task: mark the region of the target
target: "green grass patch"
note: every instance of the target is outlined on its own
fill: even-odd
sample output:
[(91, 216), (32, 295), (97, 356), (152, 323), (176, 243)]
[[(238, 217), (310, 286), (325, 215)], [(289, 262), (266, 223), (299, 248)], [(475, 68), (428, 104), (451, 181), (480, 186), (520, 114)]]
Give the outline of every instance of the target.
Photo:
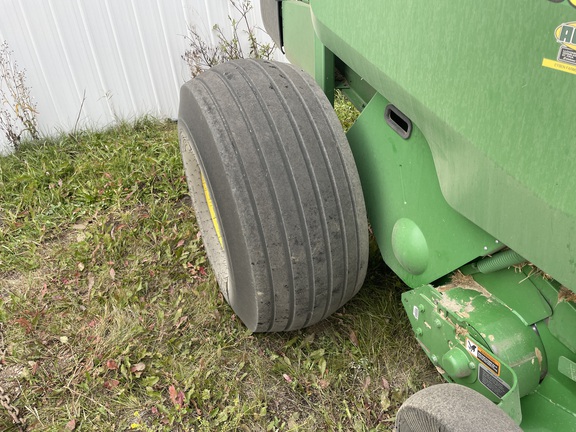
[[(14, 402), (30, 431), (184, 431), (391, 430), (396, 410), (408, 394), (439, 380), (413, 338), (399, 300), (403, 285), (384, 267), (375, 251), (367, 282), (357, 297), (328, 320), (302, 331), (278, 334), (250, 334), (235, 316), (219, 293), (203, 249), (188, 196), (178, 146), (175, 123), (142, 120), (133, 125), (125, 125), (103, 132), (87, 133), (23, 147), (14, 155), (0, 159), (0, 321), (4, 329), (0, 348), (7, 348), (0, 372), (0, 385)], [(0, 430), (17, 430), (4, 408), (0, 407)]]

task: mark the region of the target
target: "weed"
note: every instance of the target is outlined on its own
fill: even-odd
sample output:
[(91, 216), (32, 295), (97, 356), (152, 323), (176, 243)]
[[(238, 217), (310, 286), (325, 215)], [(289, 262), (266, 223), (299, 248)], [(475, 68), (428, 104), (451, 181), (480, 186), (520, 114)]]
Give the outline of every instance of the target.
[(12, 53), (8, 44), (5, 40), (0, 46), (0, 129), (9, 141), (16, 149), (21, 142), (23, 134), (27, 134), (26, 138), (39, 139), (39, 133), (37, 128), (36, 109), (36, 105), (32, 100), (30, 88), (26, 84), (26, 74), (25, 70), (20, 70), (16, 62), (12, 60)]
[(186, 39), (189, 45), (182, 58), (187, 64), (193, 78), (208, 68), (227, 61), (244, 58), (256, 58), (268, 60), (272, 58), (275, 48), (273, 44), (259, 42), (256, 36), (257, 28), (249, 22), (248, 14), (253, 8), (250, 0), (230, 0), (231, 4), (238, 14), (238, 18), (228, 17), (232, 34), (231, 38), (227, 37), (219, 25), (214, 25), (212, 29), (216, 36), (218, 42), (216, 46), (210, 46), (194, 27), (189, 27)]
[(355, 107), (340, 90), (336, 90), (335, 95), (334, 103), (334, 107), (343, 129), (346, 133), (350, 129), (358, 117), (360, 113)]

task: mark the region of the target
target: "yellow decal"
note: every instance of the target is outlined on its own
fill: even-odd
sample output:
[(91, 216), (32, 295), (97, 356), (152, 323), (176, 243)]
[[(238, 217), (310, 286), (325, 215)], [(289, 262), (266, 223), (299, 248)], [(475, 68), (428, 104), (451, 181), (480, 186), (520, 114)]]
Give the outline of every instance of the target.
[(215, 210), (208, 187), (203, 174), (201, 174), (201, 179), (205, 197), (206, 201), (212, 221), (214, 227), (219, 241), (222, 248), (224, 248), (221, 234), (219, 224), (217, 219)]
[(557, 61), (544, 58), (542, 62), (542, 66), (553, 69), (569, 73), (576, 75), (576, 66), (572, 66), (565, 63), (562, 63)]
[[(567, 22), (561, 24), (554, 30), (554, 34), (556, 41), (560, 46), (556, 60), (544, 58), (541, 66), (572, 74), (576, 74), (576, 22)], [(576, 0), (569, 0), (572, 1), (576, 2)]]

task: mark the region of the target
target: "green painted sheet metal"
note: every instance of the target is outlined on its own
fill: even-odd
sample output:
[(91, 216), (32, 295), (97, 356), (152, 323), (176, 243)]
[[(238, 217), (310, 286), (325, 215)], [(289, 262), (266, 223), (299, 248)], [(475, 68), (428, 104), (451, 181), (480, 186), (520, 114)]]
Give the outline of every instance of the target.
[(298, 66), (315, 78), (316, 49), (315, 44), (315, 34), (309, 5), (299, 1), (284, 1), (282, 7), (283, 31), (283, 39), (286, 49), (286, 55), (289, 61)]
[(528, 277), (523, 273), (519, 271), (511, 271), (508, 269), (499, 271), (495, 273), (483, 274), (478, 273), (474, 275), (474, 279), (513, 311), (525, 325), (531, 325), (537, 322), (544, 320), (552, 315), (552, 310), (549, 304), (534, 284), (533, 281), (543, 277), (539, 274), (533, 274)]
[(377, 0), (339, 0), (337, 6), (325, 0), (310, 0), (315, 31), (324, 45), (413, 120), (429, 143), (443, 195), (453, 208), (570, 288), (576, 290), (576, 180), (572, 172), (576, 157), (576, 76), (566, 64), (562, 71), (544, 67), (543, 62), (553, 65), (560, 48), (554, 32), (560, 24), (576, 21), (576, 8), (543, 0), (523, 1), (487, 0), (480, 2)]
[[(564, 374), (562, 369), (563, 363), (568, 360), (572, 363), (576, 362), (576, 355), (557, 340), (550, 332), (545, 320), (537, 324), (537, 331), (544, 344), (548, 361), (548, 369), (547, 374), (537, 389), (530, 394), (522, 398), (521, 402), (524, 421), (521, 426), (525, 432), (547, 431), (554, 432), (573, 431), (576, 423), (576, 382)], [(573, 329), (566, 329), (573, 332)]]
[(552, 335), (553, 335), (576, 355), (576, 305), (574, 295), (572, 295), (572, 301), (568, 301), (565, 295), (560, 294), (557, 302), (554, 306), (554, 313), (549, 322), (549, 329)]
[[(572, 294), (540, 274), (533, 273), (527, 265), (521, 272), (513, 268), (488, 274), (464, 275), (458, 271), (449, 283), (437, 288), (426, 285), (404, 293), (402, 299), (416, 336), (424, 350), (446, 379), (476, 389), (497, 403), (498, 397), (487, 390), (494, 381), (488, 379), (488, 387), (482, 384), (478, 372), (480, 356), (474, 356), (467, 339), (475, 346), (483, 347), (497, 364), (493, 372), (511, 388), (501, 402), (502, 408), (516, 419), (522, 418), (521, 428), (527, 432), (536, 431), (565, 432), (572, 431), (576, 422), (576, 356), (571, 342), (576, 334), (573, 324), (576, 313)], [(560, 339), (552, 323), (557, 312), (565, 326)], [(527, 324), (538, 315), (542, 319), (534, 325)], [(536, 289), (541, 292), (542, 299), (535, 301)], [(530, 305), (540, 312), (529, 311)], [(517, 296), (511, 296), (508, 291), (515, 291)], [(550, 320), (551, 308), (556, 309)], [(522, 414), (518, 413), (518, 402), (521, 407)], [(485, 367), (491, 362), (482, 361)], [(558, 313), (557, 308), (566, 309)]]
[(385, 123), (384, 113), (389, 101), (377, 94), (365, 108), (348, 133), (348, 137), (359, 171), (367, 207), (368, 217), (386, 263), (412, 288), (434, 281), (471, 260), (493, 252), (502, 247), (500, 243), (451, 208), (442, 195), (428, 145), (419, 129), (414, 127), (410, 139), (404, 140)]
[[(402, 294), (403, 303), (417, 338), (426, 353), (446, 380), (470, 387), (495, 402), (500, 403), (501, 408), (519, 424), (522, 418), (520, 403), (520, 397), (538, 384), (538, 363), (532, 365), (529, 361), (515, 368), (510, 367), (504, 358), (490, 351), (489, 344), (484, 338), (468, 321), (477, 322), (478, 315), (493, 322), (499, 321), (510, 326), (510, 330), (516, 330), (519, 334), (508, 333), (507, 343), (519, 345), (509, 353), (503, 352), (503, 356), (520, 357), (530, 350), (532, 341), (535, 337), (531, 330), (522, 326), (512, 313), (499, 303), (490, 304), (481, 293), (458, 288), (443, 293), (428, 285)], [(506, 329), (502, 328), (497, 332), (485, 337), (501, 338)], [(535, 370), (529, 370), (531, 365)]]

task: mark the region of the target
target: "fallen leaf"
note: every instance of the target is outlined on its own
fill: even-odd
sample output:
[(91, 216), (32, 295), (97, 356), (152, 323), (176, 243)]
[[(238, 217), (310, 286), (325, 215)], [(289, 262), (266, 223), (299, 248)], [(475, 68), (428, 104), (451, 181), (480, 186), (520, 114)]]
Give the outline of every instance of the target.
[(184, 393), (181, 391), (177, 392), (175, 387), (173, 385), (169, 386), (169, 393), (170, 399), (174, 405), (174, 406), (178, 408), (182, 408), (183, 407), (184, 397)]
[(358, 339), (355, 332), (352, 330), (349, 335), (349, 338), (353, 345), (357, 347), (358, 347)]
[(25, 318), (17, 318), (19, 319), (15, 319), (15, 322), (21, 325), (24, 329), (26, 333), (27, 334), (31, 332), (32, 330), (32, 324)]
[(145, 368), (145, 364), (141, 362), (133, 365), (130, 370), (132, 371), (130, 372), (140, 372), (144, 370)]
[(109, 380), (104, 383), (104, 387), (107, 389), (113, 389), (119, 386), (119, 381), (115, 379), (110, 379), (112, 380)]
[(67, 431), (73, 431), (76, 427), (76, 420), (74, 419), (72, 419), (66, 424), (65, 429)]
[(112, 280), (115, 280), (115, 270), (112, 268), (111, 267), (109, 273)]
[(387, 411), (390, 407), (391, 406), (391, 402), (387, 392), (381, 394), (380, 402), (381, 408), (383, 411)]
[(390, 389), (390, 385), (387, 379), (383, 377), (382, 378), (382, 385), (385, 390), (389, 390)]
[(28, 364), (30, 367), (30, 373), (32, 376), (36, 374), (37, 370), (39, 365), (38, 362), (29, 361)]
[(292, 383), (293, 381), (291, 377), (287, 374), (283, 374), (283, 377), (287, 382)]
[(367, 376), (363, 384), (362, 390), (365, 392), (369, 387), (371, 383), (371, 378), (368, 376)]
[(184, 323), (188, 320), (188, 316), (182, 316), (178, 321), (175, 327), (178, 328)]
[(118, 367), (118, 365), (116, 361), (112, 359), (108, 359), (110, 360), (107, 360), (106, 365), (109, 370), (116, 370)]
[(141, 363), (134, 364), (130, 369), (130, 370), (136, 377), (140, 377), (146, 366), (144, 363), (140, 362)]
[(95, 279), (93, 274), (89, 274), (87, 279), (88, 283), (87, 285), (88, 293), (88, 298), (90, 298), (92, 288), (94, 287)]

